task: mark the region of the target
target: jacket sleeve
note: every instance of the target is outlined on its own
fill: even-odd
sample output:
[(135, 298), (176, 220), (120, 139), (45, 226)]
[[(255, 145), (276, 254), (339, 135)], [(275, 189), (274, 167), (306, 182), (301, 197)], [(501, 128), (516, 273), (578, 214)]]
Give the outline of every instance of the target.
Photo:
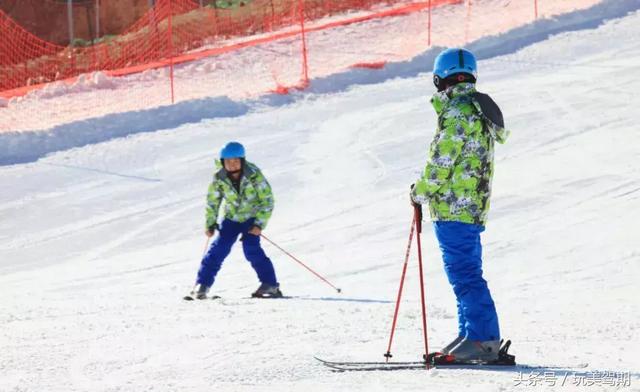
[(262, 173), (260, 173), (257, 187), (258, 199), (258, 209), (256, 215), (254, 224), (262, 229), (265, 229), (270, 218), (274, 207), (274, 199), (271, 187), (270, 185)]
[(209, 187), (207, 196), (206, 211), (206, 229), (216, 228), (217, 219), (219, 211), (222, 201), (222, 194), (219, 188), (219, 181), (216, 177)]
[(426, 166), (420, 178), (416, 183), (411, 192), (412, 201), (422, 204), (428, 203), (429, 198), (437, 192), (445, 183), (451, 179), (451, 172), (454, 165), (461, 152), (465, 142), (465, 135), (468, 133), (471, 126), (467, 120), (467, 116), (450, 111), (444, 111), (439, 120), (441, 125), (439, 130), (436, 134), (430, 147), (429, 156)]

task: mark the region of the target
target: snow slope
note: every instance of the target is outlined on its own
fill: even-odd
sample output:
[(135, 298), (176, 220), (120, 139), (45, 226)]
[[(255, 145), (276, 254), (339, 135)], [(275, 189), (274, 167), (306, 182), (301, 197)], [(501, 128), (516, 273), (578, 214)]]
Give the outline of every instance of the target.
[[(365, 360), (383, 359), (411, 216), (406, 193), (422, 167), (436, 121), (427, 99), (434, 90), (428, 73), (338, 91), (304, 94), (284, 105), (258, 105), (241, 116), (211, 119), (157, 132), (143, 133), (52, 154), (33, 163), (0, 167), (0, 391), (172, 391), (349, 390), (509, 391), (530, 388), (515, 385), (517, 371), (440, 370), (385, 373), (332, 373), (315, 362), (311, 356)], [(640, 11), (590, 30), (562, 33), (509, 55), (481, 60), (479, 87), (500, 102), (513, 138), (498, 148), (492, 212), (485, 236), (485, 272), (499, 312), (503, 336), (511, 338), (518, 362), (563, 367), (588, 362), (587, 371), (629, 372), (631, 390), (640, 390), (640, 305), (636, 297), (640, 266), (637, 223), (640, 219), (640, 138), (634, 113), (640, 82), (635, 77), (640, 59)], [(258, 284), (240, 249), (235, 249), (223, 267), (214, 289), (224, 300), (188, 303), (179, 299), (192, 284), (204, 243), (202, 232), (204, 199), (217, 149), (231, 138), (246, 144), (251, 160), (259, 164), (273, 184), (277, 205), (266, 235), (297, 255), (344, 290), (339, 295), (266, 243), (285, 293), (296, 298), (272, 302), (245, 298)], [(456, 327), (454, 302), (430, 227), (423, 234), (430, 345), (436, 349), (453, 337)], [(393, 352), (397, 360), (416, 360), (422, 353), (415, 254), (411, 261)], [(566, 386), (535, 386), (544, 390), (618, 390), (608, 386), (571, 386), (575, 376), (570, 372)], [(160, 120), (132, 117), (141, 123)]]

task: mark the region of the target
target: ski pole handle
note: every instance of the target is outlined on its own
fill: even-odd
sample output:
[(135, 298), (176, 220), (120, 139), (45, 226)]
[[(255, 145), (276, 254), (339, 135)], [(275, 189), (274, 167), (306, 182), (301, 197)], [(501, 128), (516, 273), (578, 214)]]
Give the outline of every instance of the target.
[(416, 222), (416, 229), (417, 233), (421, 233), (422, 231), (422, 220), (423, 218), (422, 205), (417, 204), (419, 205), (414, 204), (414, 218)]

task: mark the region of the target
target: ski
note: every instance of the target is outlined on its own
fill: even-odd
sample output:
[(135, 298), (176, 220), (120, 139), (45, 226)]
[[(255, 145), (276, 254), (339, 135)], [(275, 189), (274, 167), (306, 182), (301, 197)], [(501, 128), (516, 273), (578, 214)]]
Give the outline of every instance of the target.
[[(496, 371), (529, 371), (536, 370), (540, 371), (553, 370), (572, 370), (586, 368), (589, 364), (580, 364), (576, 366), (558, 366), (536, 365), (521, 364), (511, 365), (479, 364), (471, 364), (458, 363), (456, 364), (444, 364), (430, 365), (429, 369), (448, 369), (471, 370)], [(355, 372), (378, 371), (418, 370), (427, 370), (426, 363), (414, 364), (383, 363), (367, 365), (353, 365), (348, 363), (344, 365), (337, 365), (329, 363), (323, 363), (323, 365), (336, 372)]]
[(279, 296), (267, 296), (269, 295), (262, 296), (258, 296), (252, 295), (252, 296), (245, 299), (271, 299), (275, 300), (280, 299), (290, 299), (295, 297), (281, 295)]
[(339, 372), (368, 371), (386, 371), (409, 370), (422, 370), (426, 369), (426, 364), (423, 363), (419, 364), (409, 364), (387, 363), (383, 363), (367, 365), (353, 365), (349, 364), (343, 365), (336, 365), (328, 363), (324, 363), (324, 365), (333, 371)]
[(387, 367), (398, 366), (417, 366), (426, 367), (425, 359), (431, 366), (440, 365), (484, 365), (511, 366), (515, 365), (515, 356), (508, 354), (511, 343), (508, 339), (503, 345), (501, 341), (501, 347), (496, 360), (489, 362), (457, 362), (453, 357), (445, 355), (439, 352), (430, 353), (423, 361), (398, 362), (394, 361), (351, 362), (347, 361), (328, 361), (315, 356), (314, 358), (326, 365), (343, 366), (383, 366)]
[(341, 365), (337, 365), (329, 363), (322, 363), (333, 371), (342, 372), (347, 372), (386, 371), (411, 370), (444, 369), (479, 370), (500, 371), (506, 370), (511, 371), (520, 371), (550, 369), (555, 369), (555, 367), (540, 365), (507, 365), (463, 363), (447, 364), (442, 364), (430, 365), (428, 369), (425, 362), (417, 364), (384, 363), (365, 365), (355, 365), (349, 364)]
[[(376, 371), (399, 370), (410, 370), (427, 369), (427, 364), (423, 361), (391, 362), (377, 361), (352, 362), (346, 361), (330, 361), (322, 359), (318, 357), (313, 357), (317, 360), (333, 370), (342, 371)], [(453, 362), (446, 363), (430, 363), (428, 368), (441, 368), (478, 369), (493, 370), (520, 368), (531, 367), (528, 365), (524, 365), (506, 364), (497, 362), (489, 363), (475, 363)]]
[[(313, 357), (323, 365), (336, 372), (361, 372), (384, 371), (411, 370), (426, 370), (427, 366), (425, 362), (379, 362), (375, 361), (367, 362), (329, 361), (317, 357)], [(463, 363), (436, 364), (429, 365), (429, 369), (451, 369), (474, 370), (505, 371), (527, 371), (538, 370), (542, 371), (547, 370), (571, 370), (587, 368), (589, 364), (585, 363), (569, 366), (545, 365), (535, 365), (523, 364), (505, 365), (486, 363)]]
[[(191, 295), (187, 295), (183, 297), (183, 300), (188, 301), (193, 301), (200, 300), (195, 297)], [(222, 297), (215, 295), (211, 296), (208, 296), (204, 299), (207, 300), (212, 300), (219, 299)]]
[(533, 370), (552, 370), (585, 368), (589, 365), (584, 363), (574, 366), (552, 366), (538, 365), (516, 364), (514, 355), (507, 354), (511, 344), (511, 340), (507, 340), (500, 348), (497, 359), (490, 361), (457, 361), (454, 356), (444, 354), (437, 352), (431, 353), (426, 356), (424, 361), (401, 362), (372, 361), (368, 362), (344, 361), (330, 361), (322, 359), (316, 356), (314, 358), (329, 368), (334, 371), (382, 371), (405, 370), (414, 370), (435, 368), (440, 369), (449, 368), (447, 369), (492, 370), (496, 371), (505, 370), (516, 371)]
[(424, 365), (424, 361), (417, 361), (399, 362), (391, 361), (393, 362), (379, 361), (365, 361), (361, 362), (345, 361), (330, 361), (314, 356), (315, 359), (323, 364), (327, 365), (342, 366), (356, 366), (379, 365), (420, 365)]
[[(422, 370), (427, 369), (426, 363), (422, 361), (398, 362), (368, 361), (357, 362), (343, 361), (330, 361), (317, 357), (313, 357), (332, 371), (342, 372), (355, 371), (386, 371), (409, 370)], [(449, 362), (451, 363), (442, 363), (430, 364), (429, 369), (444, 369), (482, 370), (497, 371), (525, 371), (538, 370), (542, 371), (547, 370), (568, 370), (582, 369), (588, 367), (588, 363), (584, 363), (568, 366), (546, 365), (514, 364), (478, 363)]]
[[(242, 299), (250, 300), (251, 299), (256, 299), (267, 300), (269, 299), (274, 300), (283, 299), (287, 299), (300, 298), (296, 296), (288, 296), (274, 297), (264, 296), (262, 297), (243, 297)], [(188, 301), (196, 301), (200, 300), (191, 295), (187, 295), (183, 297), (183, 300)], [(212, 295), (214, 296), (208, 296), (204, 299), (202, 300), (213, 300), (220, 299), (223, 297), (216, 295)]]

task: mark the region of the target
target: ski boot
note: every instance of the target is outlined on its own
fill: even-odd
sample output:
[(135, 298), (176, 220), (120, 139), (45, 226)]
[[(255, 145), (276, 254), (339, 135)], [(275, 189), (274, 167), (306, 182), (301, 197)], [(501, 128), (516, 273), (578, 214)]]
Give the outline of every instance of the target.
[(449, 354), (451, 350), (452, 350), (459, 344), (464, 340), (464, 336), (457, 336), (454, 340), (445, 346), (440, 352), (441, 353), (446, 355)]
[(435, 366), (454, 365), (490, 365), (515, 366), (515, 356), (508, 354), (508, 350), (511, 344), (510, 339), (501, 346), (503, 341), (472, 341), (464, 338), (460, 343), (447, 354), (441, 353), (432, 353), (428, 355), (426, 359), (430, 364)]
[(190, 294), (184, 297), (184, 300), (187, 300), (191, 301), (196, 299), (201, 300), (207, 299), (207, 295), (210, 288), (201, 284), (196, 284), (190, 293)]
[(501, 342), (499, 340), (483, 341), (474, 341), (467, 339), (463, 339), (458, 345), (451, 350), (448, 354), (455, 357), (456, 361), (467, 362), (484, 362), (482, 363), (491, 362), (497, 360)]
[(435, 357), (443, 357), (449, 354), (452, 349), (453, 349), (464, 340), (464, 336), (457, 336), (456, 338), (444, 347), (439, 351), (430, 353), (427, 355), (423, 355), (423, 359), (428, 362), (432, 363)]
[(262, 283), (258, 289), (251, 295), (254, 298), (282, 298), (283, 296), (282, 292), (280, 291), (279, 286), (272, 286), (265, 283)]

